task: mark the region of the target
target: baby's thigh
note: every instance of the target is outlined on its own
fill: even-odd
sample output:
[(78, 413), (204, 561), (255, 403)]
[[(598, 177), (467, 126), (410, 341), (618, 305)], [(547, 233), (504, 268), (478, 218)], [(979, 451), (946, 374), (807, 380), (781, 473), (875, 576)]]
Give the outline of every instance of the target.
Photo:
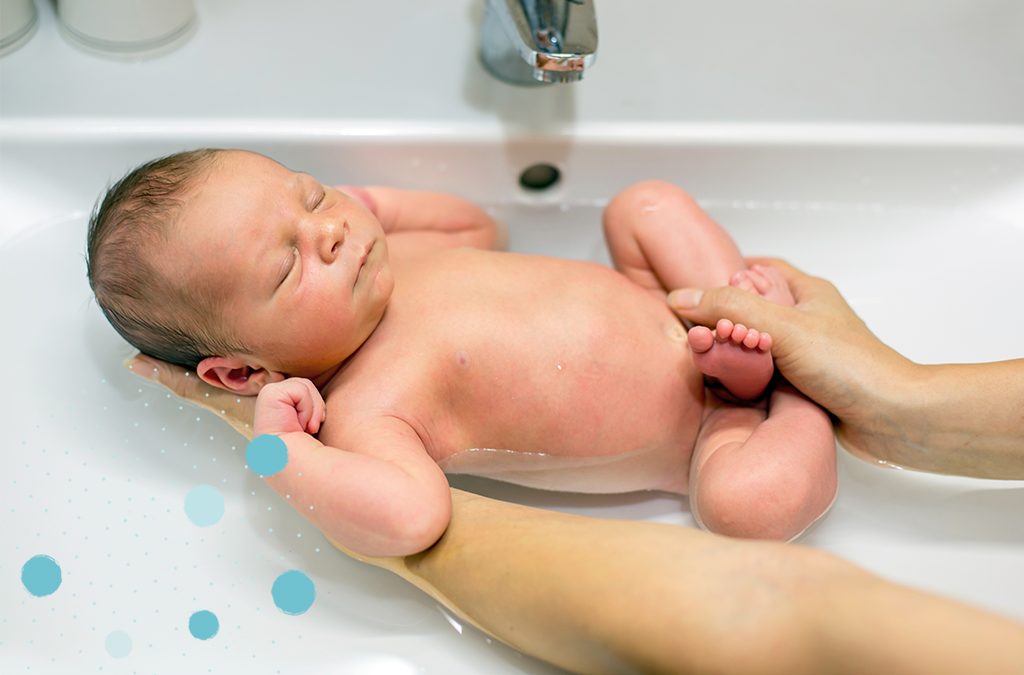
[(605, 234), (613, 260), (618, 270), (646, 289), (666, 291), (684, 287), (708, 288), (728, 284), (730, 275), (746, 267), (738, 248), (728, 233), (710, 218), (686, 192), (674, 185), (661, 181), (646, 181), (629, 187), (614, 198), (605, 209), (603, 222)]

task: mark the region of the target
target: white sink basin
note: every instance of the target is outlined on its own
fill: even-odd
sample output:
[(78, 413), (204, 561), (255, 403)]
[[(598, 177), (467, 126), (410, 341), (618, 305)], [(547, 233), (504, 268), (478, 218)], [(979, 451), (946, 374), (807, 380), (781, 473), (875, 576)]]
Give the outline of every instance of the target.
[[(982, 361), (1022, 357), (1024, 282), (1017, 270), (1024, 250), (1024, 4), (1005, 0), (904, 0), (899, 3), (737, 0), (727, 3), (597, 0), (600, 56), (581, 84), (551, 89), (517, 89), (489, 78), (476, 57), (482, 0), (393, 0), (387, 3), (293, 2), (197, 0), (198, 30), (184, 47), (159, 59), (129, 64), (84, 54), (59, 38), (53, 2), (38, 2), (39, 29), (29, 42), (0, 61), (0, 362), (7, 384), (0, 396), (0, 636), (5, 672), (223, 673), (504, 674), (558, 672), (448, 619), (428, 597), (392, 575), (343, 557), (244, 466), (241, 439), (225, 424), (127, 373), (120, 361), (131, 353), (91, 303), (83, 261), (86, 220), (100, 191), (135, 165), (156, 156), (202, 145), (253, 149), (327, 181), (449, 191), (481, 203), (510, 226), (513, 250), (607, 261), (599, 228), (600, 209), (615, 192), (638, 180), (661, 177), (689, 190), (750, 254), (777, 255), (834, 282), (882, 339), (919, 362)], [(845, 557), (888, 578), (1024, 620), (1024, 484), (932, 476), (871, 466), (839, 451), (840, 492), (832, 513), (804, 543)], [(457, 485), (503, 499), (594, 516), (654, 520), (692, 527), (685, 501), (659, 494), (588, 496), (539, 492), (480, 480), (459, 479)], [(292, 617), (275, 608), (269, 589), (279, 574), (297, 568), (315, 581), (317, 598), (308, 612)], [(33, 598), (19, 580), (22, 567), (34, 555), (50, 555), (62, 567), (63, 585), (51, 596)], [(184, 514), (185, 495), (203, 483), (217, 488), (227, 507), (219, 523), (200, 529)], [(558, 166), (563, 180), (546, 192), (528, 193), (517, 185), (521, 170), (540, 161)], [(209, 641), (191, 637), (188, 617), (201, 609), (218, 615), (221, 631)], [(131, 653), (117, 661), (104, 645), (115, 630), (132, 639)]]
[[(120, 361), (131, 353), (90, 302), (82, 255), (87, 214), (104, 185), (138, 162), (181, 148), (215, 144), (258, 150), (332, 183), (379, 183), (455, 192), (479, 202), (510, 226), (512, 250), (608, 261), (599, 228), (601, 207), (620, 188), (644, 178), (664, 178), (684, 186), (731, 232), (745, 252), (780, 256), (835, 283), (872, 328), (893, 347), (921, 362), (982, 361), (1020, 357), (1024, 320), (1019, 260), (1024, 250), (1024, 136), (1013, 130), (888, 129), (876, 127), (679, 127), (637, 127), (617, 135), (511, 139), (482, 131), (421, 133), (415, 129), (304, 135), (272, 126), (243, 133), (222, 128), (120, 133), (82, 127), (59, 134), (7, 128), (0, 177), (4, 208), (0, 259), (4, 388), (0, 402), (3, 430), (2, 550), (5, 662), (50, 673), (114, 663), (101, 647), (106, 634), (121, 629), (132, 637), (131, 670), (165, 667), (231, 672), (254, 655), (265, 672), (342, 673), (549, 673), (555, 670), (447, 620), (434, 601), (386, 572), (348, 560), (243, 466), (242, 440), (225, 424), (125, 372)], [(805, 542), (853, 561), (881, 575), (1024, 620), (1024, 482), (994, 482), (920, 474), (871, 466), (840, 451), (840, 492), (832, 513)], [(659, 494), (596, 496), (548, 493), (462, 477), (454, 484), (498, 498), (593, 516), (652, 520), (693, 526), (685, 501)], [(270, 587), (279, 573), (299, 568), (316, 583), (317, 602), (302, 616), (285, 616), (271, 602)], [(49, 598), (30, 597), (16, 573), (36, 553), (52, 556), (64, 570), (63, 586)], [(226, 514), (215, 526), (200, 529), (185, 516), (182, 503), (189, 490), (204, 483), (216, 487), (226, 501)], [(520, 170), (539, 161), (560, 167), (562, 180), (547, 192), (529, 193), (517, 184)], [(203, 608), (218, 614), (221, 633), (207, 642), (186, 634), (188, 616)], [(983, 326), (995, 318), (1002, 328), (994, 333)]]

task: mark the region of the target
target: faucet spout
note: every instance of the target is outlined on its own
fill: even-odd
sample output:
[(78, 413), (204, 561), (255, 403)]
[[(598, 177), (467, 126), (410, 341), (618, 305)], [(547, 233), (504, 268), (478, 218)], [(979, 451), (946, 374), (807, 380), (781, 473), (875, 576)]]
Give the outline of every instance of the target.
[(486, 0), (481, 39), (481, 54), (484, 64), (493, 75), (507, 82), (523, 85), (558, 82), (574, 82), (582, 79), (585, 70), (595, 62), (597, 47), (597, 25), (593, 0)]

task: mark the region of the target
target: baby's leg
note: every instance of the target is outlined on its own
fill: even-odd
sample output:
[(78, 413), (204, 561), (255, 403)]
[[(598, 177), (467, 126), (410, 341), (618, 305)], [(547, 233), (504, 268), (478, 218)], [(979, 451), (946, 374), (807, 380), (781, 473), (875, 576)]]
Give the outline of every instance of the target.
[(709, 288), (727, 285), (734, 274), (747, 269), (743, 257), (727, 232), (711, 219), (688, 194), (674, 185), (660, 181), (647, 181), (627, 188), (610, 202), (604, 212), (604, 231), (616, 269), (642, 287), (664, 299), (669, 291), (678, 288)]
[[(727, 232), (711, 219), (684, 191), (673, 185), (659, 181), (647, 181), (626, 189), (610, 202), (604, 213), (604, 230), (616, 268), (636, 283), (663, 300), (675, 287), (708, 288), (734, 283), (754, 292), (768, 283), (759, 272), (752, 278), (737, 247)], [(758, 332), (749, 333), (743, 326), (716, 334), (704, 327), (692, 328), (689, 337), (695, 365), (704, 374), (717, 380), (732, 394), (742, 399), (757, 398), (770, 382), (774, 370), (767, 342)]]
[(831, 422), (825, 412), (786, 383), (774, 389), (768, 401), (767, 412), (754, 407), (725, 404), (712, 409), (702, 425), (691, 464), (689, 497), (693, 515), (703, 529), (730, 536), (790, 541), (823, 515), (833, 502), (837, 487), (835, 444)]
[[(828, 415), (786, 384), (776, 389), (767, 402), (767, 408), (724, 404), (713, 409), (704, 421), (691, 464), (690, 499), (694, 515), (703, 528), (730, 535), (791, 540), (827, 510), (836, 491), (835, 443)], [(663, 299), (673, 288), (707, 288), (731, 284), (783, 304), (794, 304), (784, 280), (770, 268), (748, 270), (733, 240), (685, 192), (666, 182), (650, 181), (630, 187), (612, 200), (605, 211), (604, 229), (616, 268), (643, 288)], [(744, 327), (739, 332), (730, 322), (715, 333), (706, 328), (693, 328), (689, 336), (695, 364), (705, 374), (716, 378), (737, 397), (754, 399), (769, 384), (773, 371), (768, 342), (756, 330), (757, 344)]]

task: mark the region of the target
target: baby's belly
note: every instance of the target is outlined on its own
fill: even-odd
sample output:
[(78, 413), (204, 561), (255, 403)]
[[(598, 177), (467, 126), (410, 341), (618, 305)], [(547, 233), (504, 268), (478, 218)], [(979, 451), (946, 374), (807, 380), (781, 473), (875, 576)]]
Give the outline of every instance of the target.
[(510, 337), (495, 356), (485, 346), (457, 352), (456, 360), (466, 359), (444, 376), (448, 431), (431, 436), (446, 439), (433, 457), (446, 472), (478, 475), (540, 488), (595, 493), (610, 493), (654, 489), (685, 493), (690, 459), (703, 411), (703, 379), (693, 366), (682, 325), (662, 305), (652, 304), (650, 311), (636, 311), (626, 321), (589, 317), (583, 312), (564, 323), (574, 328), (560, 333), (555, 326), (544, 326), (539, 318), (521, 327), (506, 325), (498, 334)]
[[(461, 265), (455, 274), (421, 280), (407, 304), (392, 300), (392, 321), (415, 317), (394, 341), (417, 370), (407, 396), (396, 397), (393, 409), (413, 425), (432, 458), (447, 472), (481, 475), (548, 489), (587, 492), (621, 492), (648, 489), (686, 491), (690, 455), (699, 429), (704, 400), (703, 380), (693, 365), (682, 324), (664, 302), (616, 272), (598, 265), (527, 256), (478, 255), (471, 251), (447, 256)], [(392, 362), (385, 370), (398, 371)]]

